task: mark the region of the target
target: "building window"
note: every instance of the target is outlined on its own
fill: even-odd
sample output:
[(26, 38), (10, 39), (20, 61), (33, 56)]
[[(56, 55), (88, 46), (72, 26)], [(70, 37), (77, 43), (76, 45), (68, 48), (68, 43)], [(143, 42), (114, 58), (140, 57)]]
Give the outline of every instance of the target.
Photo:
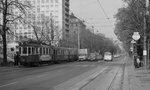
[(53, 7), (53, 5), (50, 6)]
[(49, 0), (46, 0), (47, 3), (49, 3)]
[(55, 7), (58, 7), (58, 5), (55, 5)]
[(58, 3), (58, 0), (55, 0), (56, 3)]
[(51, 0), (51, 3), (53, 3), (53, 0)]
[(47, 8), (49, 8), (49, 5), (46, 5)]
[(41, 0), (42, 3), (44, 3), (44, 0)]
[(40, 0), (37, 0), (38, 3), (40, 3)]

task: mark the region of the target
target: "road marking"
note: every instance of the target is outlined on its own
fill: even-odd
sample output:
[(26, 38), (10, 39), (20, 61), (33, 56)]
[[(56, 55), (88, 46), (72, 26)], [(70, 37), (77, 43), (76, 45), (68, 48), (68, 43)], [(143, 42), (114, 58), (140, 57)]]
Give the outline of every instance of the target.
[(0, 88), (3, 87), (4, 87), (14, 84), (19, 83), (17, 82), (13, 82), (8, 84), (2, 85), (1, 84)]
[(103, 68), (103, 69), (99, 71), (94, 73), (87, 78), (84, 79), (79, 82), (71, 87), (72, 88), (66, 89), (69, 90), (80, 90), (80, 88), (81, 88), (85, 85), (89, 83), (90, 81), (94, 79), (101, 73), (107, 69), (109, 67), (107, 67)]

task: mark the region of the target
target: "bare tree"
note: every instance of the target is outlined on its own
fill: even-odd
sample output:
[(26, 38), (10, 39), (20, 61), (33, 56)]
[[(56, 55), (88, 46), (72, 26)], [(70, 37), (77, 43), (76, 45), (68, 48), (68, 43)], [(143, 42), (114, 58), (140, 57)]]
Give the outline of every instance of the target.
[(51, 45), (51, 44), (54, 40), (55, 36), (54, 34), (56, 31), (56, 27), (54, 23), (54, 21), (52, 17), (46, 16), (43, 14), (42, 14), (39, 16), (43, 18), (38, 19), (40, 18), (37, 19), (39, 20), (35, 19), (35, 15), (33, 14), (32, 13), (32, 18), (29, 18), (31, 17), (27, 15), (27, 18), (26, 16), (27, 19), (25, 19), (26, 24), (30, 25), (33, 29), (33, 32), (37, 41), (39, 42), (43, 42), (43, 41)]
[[(1, 21), (1, 25), (0, 23), (1, 28), (0, 33), (2, 35), (3, 45), (3, 58), (4, 56), (3, 60), (3, 64), (6, 65), (7, 63), (7, 51), (6, 44), (7, 46), (6, 38), (6, 34), (9, 29), (10, 31), (10, 26), (14, 24), (14, 23), (18, 23), (15, 21), (21, 21), (21, 20), (26, 13), (26, 10), (31, 6), (29, 2), (25, 0), (0, 0), (0, 15), (2, 16)], [(19, 11), (19, 14), (14, 13), (14, 9), (15, 10)]]

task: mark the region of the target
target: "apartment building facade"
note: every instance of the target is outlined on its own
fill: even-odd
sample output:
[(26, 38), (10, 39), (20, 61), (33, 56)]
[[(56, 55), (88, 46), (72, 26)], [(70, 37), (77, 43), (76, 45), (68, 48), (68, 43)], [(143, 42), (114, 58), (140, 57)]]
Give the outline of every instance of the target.
[[(60, 40), (66, 43), (67, 43), (69, 34), (69, 0), (27, 0), (31, 3), (32, 7), (32, 8), (27, 11), (27, 16), (29, 21), (30, 19), (32, 23), (41, 21), (42, 19), (43, 21), (43, 17), (46, 17), (46, 20), (49, 20), (49, 27), (50, 33), (52, 28), (51, 25), (52, 25), (51, 23), (53, 22), (54, 39), (52, 43), (52, 44), (57, 45), (58, 45), (60, 44)], [(29, 38), (34, 39), (36, 38), (35, 35), (33, 28), (30, 24), (18, 24), (15, 28), (15, 38), (12, 40), (18, 41), (25, 38)], [(14, 10), (14, 13), (18, 14), (20, 12)], [(25, 0), (19, 0), (22, 2)], [(46, 32), (45, 33), (46, 35)]]
[(70, 36), (69, 41), (69, 47), (74, 48), (78, 48), (78, 44), (79, 42), (81, 48), (82, 45), (82, 39), (81, 34), (85, 29), (86, 31), (86, 26), (83, 20), (82, 20), (77, 17), (72, 13), (71, 12), (70, 19), (70, 27), (69, 38)]

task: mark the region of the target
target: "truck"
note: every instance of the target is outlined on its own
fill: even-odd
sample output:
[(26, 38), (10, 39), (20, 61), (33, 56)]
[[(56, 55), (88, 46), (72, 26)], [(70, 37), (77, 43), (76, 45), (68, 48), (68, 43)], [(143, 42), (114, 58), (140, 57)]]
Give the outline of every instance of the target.
[(88, 49), (78, 49), (78, 57), (79, 61), (84, 61), (88, 59)]

